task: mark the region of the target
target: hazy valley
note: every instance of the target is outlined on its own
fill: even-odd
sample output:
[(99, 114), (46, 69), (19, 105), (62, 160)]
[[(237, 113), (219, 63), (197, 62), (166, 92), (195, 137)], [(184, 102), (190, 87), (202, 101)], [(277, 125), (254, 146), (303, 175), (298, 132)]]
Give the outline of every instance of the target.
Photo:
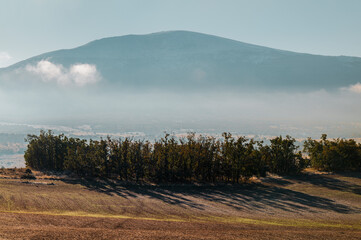
[[(330, 137), (361, 138), (361, 120), (360, 103), (361, 59), (356, 57), (344, 57), (322, 56), (284, 51), (240, 42), (210, 35), (184, 31), (172, 31), (143, 35), (131, 35), (100, 39), (73, 49), (60, 50), (39, 55), (0, 70), (0, 131), (0, 155), (17, 155), (22, 154), (26, 145), (23, 139), (30, 133), (38, 133), (40, 129), (51, 129), (56, 132), (85, 138), (116, 137), (132, 136), (136, 138), (153, 140), (162, 136), (166, 132), (181, 136), (189, 132), (219, 136), (225, 131), (263, 139), (279, 135), (289, 134), (301, 141), (307, 137), (317, 138), (323, 133), (328, 133)], [(0, 165), (12, 166), (8, 162)]]

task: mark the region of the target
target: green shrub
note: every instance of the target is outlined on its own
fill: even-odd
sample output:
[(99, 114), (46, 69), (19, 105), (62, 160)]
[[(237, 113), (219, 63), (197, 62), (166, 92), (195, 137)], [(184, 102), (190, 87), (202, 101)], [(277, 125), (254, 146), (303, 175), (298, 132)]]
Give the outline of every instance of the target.
[(309, 138), (304, 144), (304, 151), (308, 154), (310, 158), (311, 166), (315, 168), (320, 170), (331, 171), (361, 171), (361, 145), (356, 143), (354, 140), (350, 139), (351, 140), (340, 139), (328, 140), (326, 134), (323, 134), (320, 140), (313, 140)]

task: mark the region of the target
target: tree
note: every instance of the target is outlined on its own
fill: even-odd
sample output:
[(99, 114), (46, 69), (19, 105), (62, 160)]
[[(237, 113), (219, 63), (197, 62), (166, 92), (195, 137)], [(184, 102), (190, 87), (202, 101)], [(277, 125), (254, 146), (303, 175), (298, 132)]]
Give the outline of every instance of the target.
[(295, 139), (287, 135), (286, 138), (282, 138), (282, 136), (280, 136), (270, 140), (271, 142), (270, 148), (268, 148), (269, 152), (268, 160), (268, 165), (271, 172), (282, 175), (287, 174), (300, 172), (304, 168), (304, 163), (303, 165), (304, 160), (300, 151), (297, 152), (298, 146), (295, 145)]
[(331, 141), (327, 139), (327, 135), (324, 133), (319, 141), (309, 138), (304, 144), (304, 151), (308, 154), (310, 158), (311, 166), (317, 169), (329, 171), (361, 171), (361, 145), (356, 143), (355, 141), (351, 139), (347, 140), (343, 139), (335, 139)]

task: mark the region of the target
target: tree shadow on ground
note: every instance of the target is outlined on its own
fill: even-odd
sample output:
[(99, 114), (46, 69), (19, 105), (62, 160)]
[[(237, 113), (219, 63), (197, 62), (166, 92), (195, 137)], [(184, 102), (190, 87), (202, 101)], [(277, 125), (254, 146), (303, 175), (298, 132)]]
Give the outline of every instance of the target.
[[(307, 173), (301, 175), (289, 177), (286, 177), (283, 179), (288, 180), (295, 180), (302, 183), (306, 182), (313, 185), (326, 188), (331, 190), (335, 190), (339, 191), (352, 193), (356, 194), (361, 195), (361, 185), (356, 183), (339, 179), (334, 176), (336, 175), (322, 174), (317, 174)], [(352, 174), (347, 173), (345, 174), (337, 174), (344, 177), (347, 177), (360, 178), (360, 174)]]
[(125, 182), (117, 182), (112, 180), (104, 179), (63, 179), (62, 181), (67, 183), (74, 184), (79, 184), (85, 187), (89, 190), (110, 195), (115, 195), (126, 198), (136, 198), (141, 195), (142, 196), (147, 196), (151, 198), (158, 199), (168, 204), (177, 205), (185, 207), (189, 207), (198, 209), (202, 210), (204, 206), (201, 204), (194, 203), (192, 200), (186, 198), (180, 194), (171, 187), (170, 188), (165, 186), (145, 184)]
[(285, 186), (292, 184), (293, 184), (293, 182), (285, 179), (283, 178), (266, 177), (262, 179), (262, 183), (263, 183), (267, 184), (266, 183), (274, 185)]
[[(331, 212), (348, 214), (351, 213), (360, 213), (360, 209), (354, 207), (341, 204), (327, 198), (311, 195), (301, 192), (288, 189), (282, 186), (272, 185), (266, 185), (261, 183), (229, 185), (225, 184), (221, 185), (172, 184), (164, 185), (137, 184), (133, 183), (116, 182), (111, 180), (77, 179), (63, 179), (64, 182), (72, 184), (80, 184), (89, 190), (111, 195), (116, 195), (125, 198), (135, 198), (143, 196), (162, 201), (168, 204), (175, 205), (185, 208), (191, 208), (200, 210), (204, 210), (212, 204), (223, 204), (235, 210), (244, 210), (263, 212), (270, 210), (275, 211), (283, 211), (292, 213), (329, 211)], [(312, 179), (306, 176), (296, 177), (298, 181), (304, 181), (309, 182), (330, 188), (341, 189), (348, 185), (343, 185), (342, 181), (319, 178)], [(285, 180), (282, 184), (286, 184), (290, 181)], [(198, 199), (203, 201), (196, 201)]]
[(344, 177), (353, 178), (361, 179), (361, 173), (359, 172), (339, 172), (336, 174)]

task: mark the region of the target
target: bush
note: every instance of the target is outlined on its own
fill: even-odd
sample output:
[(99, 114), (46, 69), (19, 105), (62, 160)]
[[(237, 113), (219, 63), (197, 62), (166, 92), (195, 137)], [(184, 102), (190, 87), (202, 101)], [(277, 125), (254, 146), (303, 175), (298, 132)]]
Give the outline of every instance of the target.
[(356, 143), (354, 140), (336, 139), (331, 141), (327, 139), (327, 135), (323, 134), (320, 140), (313, 140), (309, 138), (304, 144), (304, 150), (310, 157), (311, 166), (315, 168), (320, 170), (331, 171), (361, 171), (361, 145)]

